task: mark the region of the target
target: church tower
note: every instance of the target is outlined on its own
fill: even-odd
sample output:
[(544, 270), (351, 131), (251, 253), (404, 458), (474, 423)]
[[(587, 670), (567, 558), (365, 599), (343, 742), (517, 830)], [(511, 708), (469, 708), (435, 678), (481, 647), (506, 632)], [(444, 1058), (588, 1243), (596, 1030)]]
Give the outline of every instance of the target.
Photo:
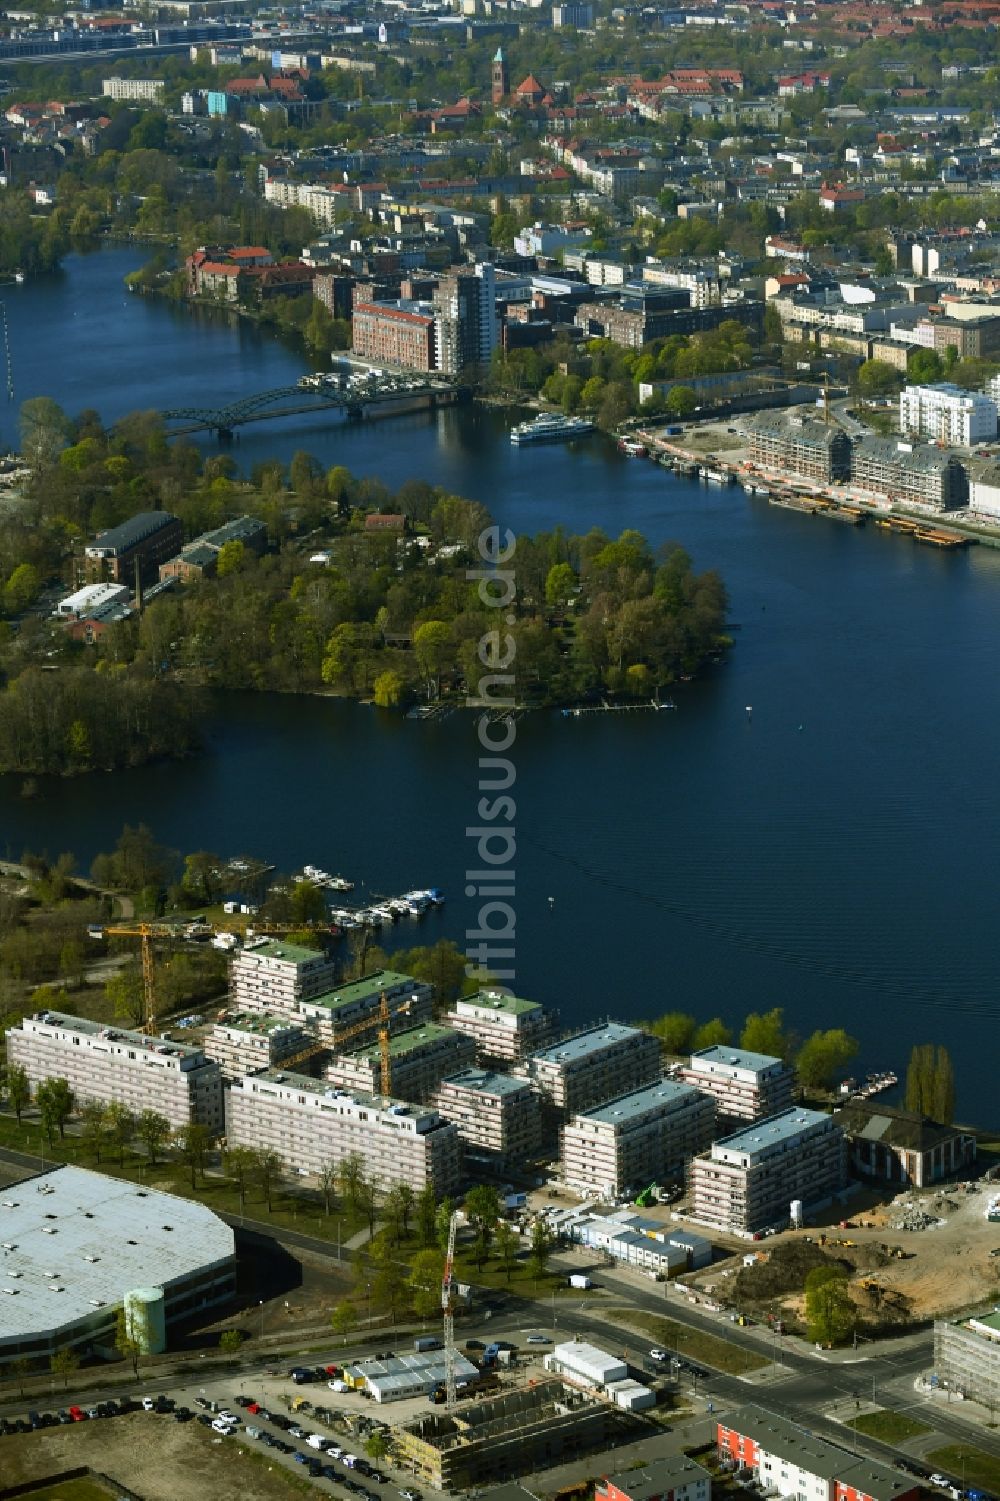
[(492, 102), (494, 107), (498, 107), (509, 94), (509, 75), (508, 66), (503, 54), (502, 47), (498, 47), (492, 66)]

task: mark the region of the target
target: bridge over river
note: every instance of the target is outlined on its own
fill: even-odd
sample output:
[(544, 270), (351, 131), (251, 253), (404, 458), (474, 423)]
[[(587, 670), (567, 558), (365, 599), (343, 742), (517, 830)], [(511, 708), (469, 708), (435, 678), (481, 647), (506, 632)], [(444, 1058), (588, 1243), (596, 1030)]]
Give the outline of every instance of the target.
[(306, 377), (299, 383), (252, 394), (217, 408), (189, 406), (167, 409), (162, 412), (169, 437), (206, 430), (230, 437), (235, 428), (245, 424), (327, 408), (342, 410), (349, 419), (359, 420), (367, 416), (386, 415), (415, 406), (437, 406), (454, 403), (460, 395), (456, 386), (443, 377), (426, 378), (417, 375), (410, 377), (382, 377), (342, 384), (319, 377)]

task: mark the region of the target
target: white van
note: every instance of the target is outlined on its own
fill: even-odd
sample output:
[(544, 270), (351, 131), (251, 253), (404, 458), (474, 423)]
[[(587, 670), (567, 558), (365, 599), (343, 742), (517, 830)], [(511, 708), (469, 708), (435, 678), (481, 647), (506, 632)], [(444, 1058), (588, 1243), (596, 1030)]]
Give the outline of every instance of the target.
[(326, 1442), (324, 1436), (317, 1433), (314, 1433), (307, 1436), (306, 1442), (308, 1446), (320, 1451)]

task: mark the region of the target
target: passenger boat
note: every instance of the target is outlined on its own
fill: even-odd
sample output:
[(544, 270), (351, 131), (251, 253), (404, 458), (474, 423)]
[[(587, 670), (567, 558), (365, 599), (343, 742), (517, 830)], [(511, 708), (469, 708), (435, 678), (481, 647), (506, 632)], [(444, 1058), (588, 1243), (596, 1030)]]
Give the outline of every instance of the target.
[(510, 443), (515, 446), (541, 442), (565, 441), (590, 434), (594, 429), (594, 423), (584, 418), (553, 413), (542, 413), (531, 421), (524, 422), (513, 428), (510, 434)]

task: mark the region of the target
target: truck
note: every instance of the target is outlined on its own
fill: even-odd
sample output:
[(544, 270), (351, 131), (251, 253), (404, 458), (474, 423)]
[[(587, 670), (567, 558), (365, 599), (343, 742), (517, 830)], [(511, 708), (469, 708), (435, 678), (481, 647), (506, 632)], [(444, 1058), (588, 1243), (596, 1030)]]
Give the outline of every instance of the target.
[(683, 434), (683, 428), (679, 425), (668, 425), (665, 430), (667, 436), (677, 436)]
[(587, 1290), (593, 1287), (592, 1280), (586, 1274), (570, 1274), (568, 1278), (568, 1285), (572, 1288)]
[(430, 1336), (425, 1336), (414, 1339), (414, 1348), (415, 1352), (420, 1353), (442, 1349), (442, 1339)]

